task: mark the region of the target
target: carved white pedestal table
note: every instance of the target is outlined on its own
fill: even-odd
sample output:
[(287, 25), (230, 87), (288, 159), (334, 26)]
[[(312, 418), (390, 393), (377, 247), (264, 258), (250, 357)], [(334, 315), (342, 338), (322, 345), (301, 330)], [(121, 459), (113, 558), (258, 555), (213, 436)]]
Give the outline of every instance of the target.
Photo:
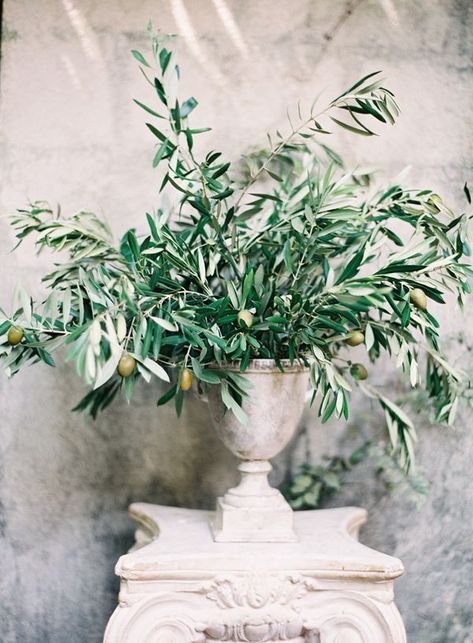
[(357, 541), (358, 529), (366, 518), (366, 512), (355, 507), (295, 513), (294, 526), (300, 541), (281, 543), (248, 543), (214, 542), (209, 526), (213, 514), (209, 512), (135, 503), (130, 512), (139, 525), (136, 546), (119, 560), (116, 570), (121, 579), (119, 605), (110, 619), (105, 635), (105, 643), (178, 643), (265, 642), (288, 641), (292, 643), (406, 643), (404, 627), (393, 597), (393, 583), (404, 571), (399, 560), (370, 549)]

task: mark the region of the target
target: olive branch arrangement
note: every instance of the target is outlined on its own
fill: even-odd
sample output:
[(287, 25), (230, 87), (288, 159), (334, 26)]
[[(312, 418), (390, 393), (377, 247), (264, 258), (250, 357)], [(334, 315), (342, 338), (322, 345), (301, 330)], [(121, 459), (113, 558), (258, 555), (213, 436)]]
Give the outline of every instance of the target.
[[(169, 36), (151, 36), (151, 59), (132, 51), (153, 91), (154, 107), (135, 101), (151, 118), (147, 125), (157, 144), (152, 166), (163, 168), (159, 191), (173, 191), (177, 207), (146, 214), (147, 230), (139, 234), (130, 228), (116, 247), (107, 224), (92, 213), (82, 211), (67, 218), (40, 201), (18, 210), (11, 220), (19, 241), (33, 234), (38, 253), (45, 248), (66, 255), (43, 280), (50, 293), (43, 302), (36, 302), (19, 286), (14, 297), (13, 314), (0, 318), (0, 358), (9, 376), (28, 363), (41, 361), (54, 366), (52, 353), (63, 346), (91, 389), (75, 408), (97, 416), (123, 389), (128, 401), (139, 378), (149, 382), (153, 376), (170, 383), (158, 406), (174, 398), (177, 414), (194, 379), (200, 386), (219, 385), (224, 405), (244, 423), (243, 398), (252, 394), (244, 374), (252, 358), (271, 358), (283, 369), (282, 359), (302, 362), (310, 368), (310, 380), (321, 421), (325, 422), (334, 414), (348, 419), (350, 395), (354, 385), (382, 406), (393, 453), (407, 471), (413, 462), (416, 435), (412, 421), (398, 405), (368, 383), (366, 365), (352, 362), (351, 347), (364, 344), (367, 360), (375, 361), (385, 352), (405, 374), (412, 387), (424, 387), (433, 403), (437, 421), (453, 423), (462, 373), (448, 364), (439, 347), (439, 324), (427, 301), (443, 303), (445, 294), (454, 293), (460, 306), (469, 290), (467, 279), (473, 272), (463, 257), (470, 253), (466, 242), (468, 215), (454, 215), (433, 191), (406, 189), (394, 184), (380, 191), (372, 190), (368, 175), (345, 171), (337, 154), (322, 142), (335, 126), (366, 137), (374, 134), (371, 124), (393, 124), (399, 113), (393, 94), (383, 86), (379, 72), (367, 75), (319, 110), (316, 102), (306, 115), (300, 108), (289, 122), (289, 132), (269, 135), (266, 147), (232, 164), (215, 151), (197, 155), (195, 138), (210, 129), (191, 126), (190, 117), (198, 102), (192, 97), (181, 102), (177, 95), (179, 73)], [(228, 362), (240, 362), (240, 373), (224, 370)], [(419, 357), (425, 355), (425, 374), (420, 374)]]

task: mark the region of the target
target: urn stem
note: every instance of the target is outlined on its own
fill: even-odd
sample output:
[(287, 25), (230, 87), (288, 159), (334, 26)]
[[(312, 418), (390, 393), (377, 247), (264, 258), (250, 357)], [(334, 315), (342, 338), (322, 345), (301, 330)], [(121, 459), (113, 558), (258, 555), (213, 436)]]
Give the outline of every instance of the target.
[(280, 496), (278, 490), (271, 487), (268, 481), (268, 475), (272, 469), (270, 462), (266, 460), (241, 461), (237, 468), (241, 474), (241, 480), (238, 486), (228, 490), (224, 497), (224, 502), (231, 506), (240, 507), (244, 506), (249, 507), (262, 507), (267, 503), (269, 498), (274, 498)]

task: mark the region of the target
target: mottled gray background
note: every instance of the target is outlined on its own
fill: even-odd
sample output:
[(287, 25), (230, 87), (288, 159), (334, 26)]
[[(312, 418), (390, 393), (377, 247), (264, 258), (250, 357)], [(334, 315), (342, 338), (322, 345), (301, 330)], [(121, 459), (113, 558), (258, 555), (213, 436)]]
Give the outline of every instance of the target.
[[(163, 30), (179, 33), (184, 90), (200, 99), (194, 123), (215, 126), (208, 143), (235, 157), (268, 128), (285, 124), (285, 105), (308, 104), (323, 87), (333, 94), (364, 73), (383, 68), (404, 110), (398, 125), (372, 141), (341, 134), (332, 143), (352, 162), (383, 166), (392, 177), (411, 163), (410, 185), (439, 189), (453, 206), (464, 207), (461, 188), (466, 179), (472, 181), (473, 71), (473, 5), (471, 0), (141, 0), (5, 0), (2, 30), (0, 163), (2, 212), (10, 211), (30, 198), (60, 202), (67, 213), (84, 206), (106, 216), (118, 236), (127, 226), (141, 226), (144, 211), (158, 204), (157, 178), (151, 167), (152, 141), (143, 125), (144, 114), (130, 102), (132, 97), (145, 99), (150, 95), (128, 51), (145, 46), (145, 26), (149, 18)], [(208, 427), (205, 410), (194, 403), (177, 422), (171, 408), (155, 409), (156, 386), (142, 386), (132, 407), (120, 402), (93, 424), (68, 411), (84, 392), (70, 365), (52, 370), (38, 365), (9, 382), (1, 376), (0, 502), (1, 506), (0, 641), (4, 643), (98, 643), (116, 600), (117, 584), (112, 571), (116, 559), (132, 542), (133, 527), (125, 512), (133, 499), (207, 508), (229, 482), (231, 460)], [(361, 536), (366, 543), (403, 558), (407, 572), (396, 588), (411, 643), (464, 643), (473, 641), (473, 511), (472, 474), (473, 438), (467, 411), (454, 429), (421, 427), (420, 462), (433, 484), (427, 503), (418, 511), (401, 496), (387, 496), (367, 466), (359, 469), (335, 504), (356, 503), (370, 509), (370, 521)], [(42, 292), (37, 275), (51, 264), (49, 256), (36, 260), (29, 245), (9, 255), (14, 239), (5, 221), (0, 222), (1, 305), (9, 307), (17, 279), (32, 293)], [(336, 452), (340, 429), (318, 426), (307, 416), (308, 442), (300, 441), (278, 463), (275, 480), (281, 480), (289, 463), (302, 459), (307, 448), (314, 460), (323, 452)], [(447, 332), (468, 327), (470, 316), (461, 317), (443, 313)], [(375, 377), (387, 386), (391, 380), (379, 371)]]

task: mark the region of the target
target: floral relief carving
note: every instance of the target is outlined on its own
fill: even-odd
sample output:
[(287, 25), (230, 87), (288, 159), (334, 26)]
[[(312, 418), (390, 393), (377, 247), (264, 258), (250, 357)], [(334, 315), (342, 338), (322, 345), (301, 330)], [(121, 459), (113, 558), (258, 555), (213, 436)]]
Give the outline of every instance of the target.
[(248, 607), (254, 609), (259, 609), (269, 605), (288, 605), (293, 603), (304, 596), (307, 592), (317, 590), (317, 583), (309, 578), (295, 575), (282, 577), (252, 574), (241, 576), (221, 577), (214, 579), (207, 590), (207, 598), (216, 603), (220, 609), (229, 609), (239, 607)]
[(363, 593), (351, 591), (325, 591), (318, 588), (313, 580), (302, 575), (261, 577), (253, 575), (232, 576), (215, 579), (205, 587), (199, 587), (182, 597), (181, 592), (161, 594), (131, 608), (119, 608), (111, 622), (105, 643), (197, 643), (365, 643), (406, 643), (403, 625), (394, 603), (388, 605), (374, 601)]
[[(180, 568), (167, 570), (159, 567), (161, 549), (151, 543), (145, 557), (138, 551), (127, 556), (120, 597), (120, 603), (109, 623), (104, 643), (406, 643), (405, 630), (393, 597), (393, 580), (402, 570), (401, 564), (395, 560), (359, 546), (360, 559), (373, 568), (370, 574), (359, 570), (359, 561), (342, 557), (343, 569), (329, 569), (331, 573), (313, 572), (312, 551), (308, 549), (308, 564), (304, 566), (304, 556), (295, 564), (283, 555), (287, 546), (268, 544), (262, 549), (257, 571), (248, 569), (248, 559), (243, 569), (239, 567), (237, 558), (222, 561), (221, 571), (209, 570), (207, 559), (188, 553), (193, 568), (188, 573), (180, 562)], [(313, 513), (313, 529), (321, 529), (321, 521), (327, 520), (327, 539), (346, 532), (346, 526), (353, 516), (360, 517), (359, 510), (338, 510), (340, 527), (336, 528), (332, 513)], [(173, 508), (163, 530), (177, 530), (174, 524), (168, 525), (182, 514), (188, 520), (187, 511)], [(275, 567), (274, 556), (280, 556), (279, 567)], [(196, 514), (195, 520), (202, 524), (202, 514)], [(156, 554), (156, 567), (148, 563)], [(356, 541), (351, 541), (351, 547), (357, 549)], [(346, 541), (341, 539), (341, 549)]]
[(285, 641), (314, 643), (405, 643), (405, 637), (401, 620), (394, 605), (384, 600), (379, 603), (366, 595), (355, 591), (322, 591), (315, 581), (302, 575), (286, 576), (259, 576), (253, 574), (242, 576), (234, 576), (214, 579), (207, 592), (207, 598), (213, 601), (221, 610), (230, 610), (229, 618), (209, 624), (204, 631), (209, 641), (244, 643), (248, 642), (259, 643)]
[(299, 640), (304, 632), (304, 627), (301, 621), (284, 622), (280, 623), (274, 622), (262, 622), (256, 620), (252, 622), (235, 624), (231, 625), (217, 624), (212, 625), (206, 628), (205, 633), (208, 641), (229, 641), (239, 643), (247, 642), (256, 643)]

